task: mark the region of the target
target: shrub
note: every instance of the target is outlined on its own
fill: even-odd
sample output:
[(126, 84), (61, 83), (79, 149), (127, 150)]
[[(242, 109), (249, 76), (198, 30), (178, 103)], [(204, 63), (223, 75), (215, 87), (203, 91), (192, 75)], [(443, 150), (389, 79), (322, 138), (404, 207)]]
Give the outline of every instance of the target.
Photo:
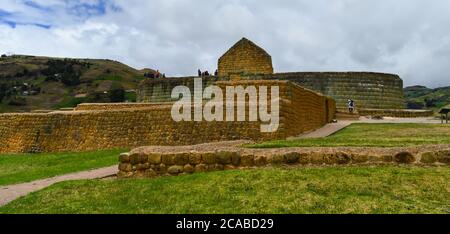
[(14, 106), (26, 106), (27, 102), (26, 104), (26, 99), (22, 97), (15, 97), (11, 99), (8, 104)]
[(109, 93), (110, 95), (110, 101), (113, 102), (124, 102), (125, 100), (125, 91), (123, 87), (119, 85), (113, 87), (112, 88)]

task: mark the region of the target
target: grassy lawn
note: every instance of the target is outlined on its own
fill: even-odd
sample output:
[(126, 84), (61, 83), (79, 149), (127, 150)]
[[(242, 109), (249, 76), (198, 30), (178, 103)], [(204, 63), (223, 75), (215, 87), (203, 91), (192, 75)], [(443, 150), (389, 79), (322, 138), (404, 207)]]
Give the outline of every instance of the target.
[(59, 153), (37, 154), (4, 155), (0, 155), (0, 185), (7, 185), (28, 182), (39, 179), (47, 178), (68, 173), (93, 169), (114, 165), (118, 163), (118, 155), (122, 152), (126, 152), (126, 150), (110, 150), (106, 151), (87, 152), (75, 153)]
[(436, 124), (374, 124), (356, 123), (326, 138), (289, 140), (272, 141), (249, 146), (247, 147), (260, 148), (300, 147), (315, 147), (328, 146), (332, 147), (339, 146), (372, 147), (387, 147), (410, 146), (432, 144), (450, 144), (450, 125)]
[(285, 169), (281, 168), (228, 171), (151, 179), (105, 180), (63, 182), (27, 196), (0, 208), (0, 213), (161, 213), (311, 213), (450, 213), (450, 168), (388, 167), (336, 167), (332, 168), (299, 168)]

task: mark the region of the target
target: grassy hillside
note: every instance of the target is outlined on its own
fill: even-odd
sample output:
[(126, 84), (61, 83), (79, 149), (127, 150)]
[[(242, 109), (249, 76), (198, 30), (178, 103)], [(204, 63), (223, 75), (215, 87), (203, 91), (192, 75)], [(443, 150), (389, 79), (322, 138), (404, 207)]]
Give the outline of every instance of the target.
[(446, 106), (450, 105), (450, 87), (443, 87), (435, 89), (430, 89), (426, 87), (422, 86), (412, 86), (404, 89), (405, 96), (408, 109), (427, 109), (438, 110)]
[(135, 90), (138, 84), (144, 77), (144, 73), (153, 72), (151, 69), (137, 70), (126, 65), (112, 60), (78, 59), (56, 58), (16, 55), (12, 56), (2, 56), (0, 59), (0, 112), (17, 112), (48, 109), (56, 109), (66, 107), (72, 107), (82, 102), (107, 102), (132, 101), (135, 95), (130, 94), (131, 90)]

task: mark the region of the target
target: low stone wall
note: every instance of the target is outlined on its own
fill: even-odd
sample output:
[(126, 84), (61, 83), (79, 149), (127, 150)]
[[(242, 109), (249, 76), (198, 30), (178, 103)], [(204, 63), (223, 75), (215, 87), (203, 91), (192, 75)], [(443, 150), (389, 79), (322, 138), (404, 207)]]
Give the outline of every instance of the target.
[(85, 103), (77, 105), (77, 106), (74, 111), (95, 111), (116, 110), (133, 109), (140, 108), (147, 108), (157, 106), (168, 106), (172, 104), (173, 103), (167, 102), (161, 102), (159, 103)]
[(225, 142), (192, 146), (170, 147), (154, 146), (137, 148), (128, 153), (124, 153), (119, 156), (119, 171), (118, 176), (122, 178), (135, 177), (149, 177), (186, 174), (202, 172), (273, 166), (303, 166), (314, 165), (318, 166), (329, 165), (389, 165), (398, 164), (421, 165), (450, 165), (450, 145), (443, 145), (410, 147), (388, 148), (329, 147), (319, 148), (292, 148), (270, 149), (251, 149), (238, 147), (249, 142), (239, 141), (237, 142)]
[(357, 110), (360, 116), (376, 116), (389, 117), (408, 118), (429, 117), (434, 115), (432, 114), (434, 114), (432, 110), (417, 110), (397, 109), (359, 109)]

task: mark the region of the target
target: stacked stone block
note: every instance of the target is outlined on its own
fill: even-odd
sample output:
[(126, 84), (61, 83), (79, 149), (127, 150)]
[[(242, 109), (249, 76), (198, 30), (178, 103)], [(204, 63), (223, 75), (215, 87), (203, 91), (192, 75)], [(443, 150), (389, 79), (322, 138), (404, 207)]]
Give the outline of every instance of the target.
[(347, 100), (352, 99), (356, 102), (357, 108), (372, 109), (405, 109), (403, 89), (403, 82), (397, 75), (380, 73), (364, 72), (295, 72), (293, 73), (278, 73), (270, 75), (250, 75), (247, 79), (268, 79), (285, 80), (293, 82), (301, 86), (315, 91), (333, 98), (336, 102), (338, 108), (347, 108)]
[(428, 117), (433, 115), (434, 114), (432, 110), (409, 110), (389, 109), (358, 109), (358, 114), (362, 116), (375, 116), (388, 117), (409, 118)]
[(272, 74), (273, 72), (272, 60), (270, 55), (265, 51), (252, 42), (245, 38), (243, 38), (238, 42), (231, 48), (219, 59), (218, 64), (218, 70), (219, 76), (235, 76), (239, 78), (246, 74)]
[[(359, 72), (298, 72), (296, 73), (280, 73), (260, 75), (249, 74), (239, 76), (244, 80), (273, 80), (290, 81), (303, 87), (333, 98), (336, 102), (336, 106), (341, 109), (347, 108), (347, 99), (353, 99), (356, 103), (358, 109), (404, 109), (403, 81), (396, 75), (379, 73)], [(170, 96), (173, 88), (179, 85), (184, 85), (189, 87), (193, 87), (194, 77), (187, 77), (185, 78), (148, 79), (141, 84), (138, 94), (138, 101), (143, 102), (168, 102), (173, 101)], [(204, 87), (211, 85), (219, 81), (225, 81), (233, 79), (229, 76), (222, 77), (203, 77)]]
[[(219, 82), (218, 85), (225, 86), (234, 86), (241, 85), (245, 87), (249, 85), (260, 86), (271, 86), (275, 85), (280, 87), (281, 103), (280, 111), (282, 116), (279, 129), (273, 133), (264, 133), (260, 131), (261, 122), (236, 122), (217, 121), (211, 122), (193, 122), (176, 122), (172, 120), (171, 113), (172, 105), (158, 104), (137, 105), (134, 109), (129, 106), (122, 108), (120, 104), (86, 104), (79, 107), (83, 111), (54, 112), (50, 113), (4, 114), (0, 115), (0, 153), (28, 153), (74, 151), (83, 151), (119, 148), (128, 148), (149, 145), (187, 145), (228, 140), (246, 139), (260, 141), (275, 139), (282, 139), (299, 133), (317, 128), (326, 123), (326, 114), (325, 97), (285, 81), (239, 81), (237, 82)], [(292, 106), (292, 98), (297, 96), (306, 99)], [(296, 118), (291, 114), (294, 110), (296, 114), (303, 116), (302, 118)]]
[(246, 168), (277, 166), (313, 166), (336, 165), (392, 165), (396, 164), (437, 166), (442, 165), (450, 165), (450, 147), (444, 145), (398, 148), (361, 148), (357, 147), (317, 148), (295, 148), (273, 149), (250, 149), (239, 147), (246, 142), (227, 142), (223, 143), (178, 147), (143, 147), (135, 149), (128, 153), (121, 154), (119, 158), (119, 177), (123, 178), (136, 177), (149, 177), (186, 174)]

